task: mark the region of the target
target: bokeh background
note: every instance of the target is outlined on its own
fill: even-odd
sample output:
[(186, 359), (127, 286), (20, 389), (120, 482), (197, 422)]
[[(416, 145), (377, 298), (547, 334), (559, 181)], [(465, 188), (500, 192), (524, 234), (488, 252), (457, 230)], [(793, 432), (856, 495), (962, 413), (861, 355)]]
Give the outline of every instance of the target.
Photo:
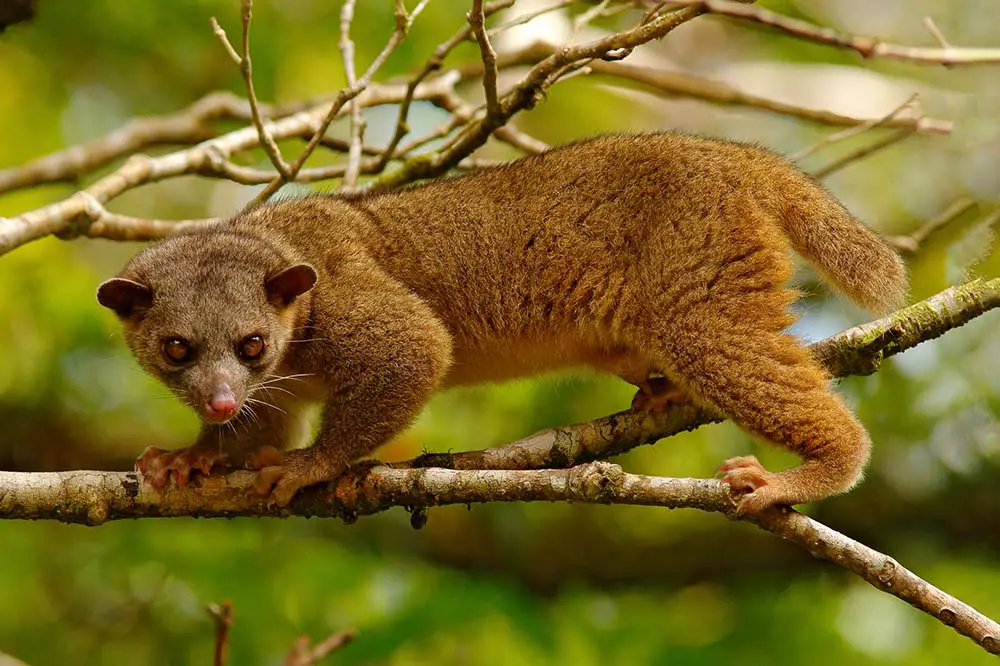
[[(317, 639), (346, 626), (359, 629), (356, 642), (329, 660), (340, 664), (988, 664), (994, 659), (929, 617), (764, 532), (698, 512), (615, 506), (496, 505), (433, 509), (426, 528), (415, 532), (401, 509), (349, 525), (317, 520), (143, 520), (89, 528), (48, 523), (0, 522), (0, 649), (32, 664), (209, 664), (213, 640), (206, 604), (232, 598), (236, 611), (231, 664), (277, 664), (302, 632)], [(857, 215), (885, 233), (906, 234), (962, 196), (979, 205), (929, 241), (911, 260), (915, 300), (972, 276), (1000, 274), (1000, 258), (982, 221), (1000, 201), (1000, 67), (947, 68), (896, 62), (864, 62), (856, 55), (716, 18), (700, 18), (635, 54), (639, 63), (697, 74), (782, 101), (863, 116), (881, 116), (918, 91), (926, 114), (955, 121), (952, 135), (918, 135), (836, 173), (825, 182)], [(852, 494), (809, 508), (815, 517), (887, 554), (996, 619), (1000, 616), (1000, 334), (996, 312), (887, 362), (878, 375), (841, 381), (839, 387), (871, 430), (876, 449), (868, 480)], [(135, 244), (48, 238), (0, 258), (0, 470), (126, 469), (147, 444), (171, 449), (191, 443), (197, 420), (132, 363), (112, 315), (94, 302), (94, 289), (138, 249)], [(237, 0), (146, 2), (41, 0), (38, 19), (0, 35), (0, 168), (102, 135), (135, 115), (170, 113), (214, 89), (242, 92), (241, 78), (208, 26), (213, 14), (236, 36), (240, 28)], [(556, 86), (535, 110), (516, 119), (519, 126), (552, 145), (611, 130), (676, 128), (756, 141), (791, 154), (836, 130), (760, 111), (663, 97), (580, 75)], [(564, 376), (449, 392), (434, 399), (414, 428), (379, 452), (386, 459), (501, 444), (544, 427), (580, 421), (625, 408), (632, 390), (612, 377)], [(252, 48), (260, 98), (284, 102), (334, 90), (345, 84), (336, 44), (340, 3), (330, 0), (258, 0)], [(1000, 46), (1000, 21), (990, 0), (767, 0), (769, 8), (836, 28), (907, 44), (935, 45), (921, 20), (928, 14), (955, 45)], [(723, 458), (752, 450), (773, 466), (793, 459), (757, 445), (728, 423), (645, 446), (617, 460), (629, 471), (675, 476), (710, 476)], [(140, 188), (111, 203), (112, 210), (160, 219), (226, 215), (253, 196), (254, 188), (191, 177)], [(468, 3), (433, 0), (383, 74), (409, 72), (463, 23)], [(812, 341), (867, 319), (847, 302), (811, 289), (795, 332)], [(361, 64), (375, 56), (392, 24), (391, 1), (359, 2), (354, 34)], [(560, 40), (585, 4), (507, 33), (497, 46), (506, 50), (539, 38)], [(11, 216), (67, 196), (75, 185), (58, 184), (0, 196), (0, 215)], [(814, 169), (882, 135), (876, 130), (808, 157), (804, 166)], [(385, 143), (395, 109), (369, 109), (369, 144)], [(415, 130), (435, 125), (441, 113), (418, 103), (412, 111)], [(634, 12), (594, 22), (592, 31), (624, 28)], [(479, 57), (474, 44), (458, 49), (449, 65)], [(490, 145), (481, 156), (510, 157), (508, 149)], [(521, 1), (516, 13), (551, 3)]]

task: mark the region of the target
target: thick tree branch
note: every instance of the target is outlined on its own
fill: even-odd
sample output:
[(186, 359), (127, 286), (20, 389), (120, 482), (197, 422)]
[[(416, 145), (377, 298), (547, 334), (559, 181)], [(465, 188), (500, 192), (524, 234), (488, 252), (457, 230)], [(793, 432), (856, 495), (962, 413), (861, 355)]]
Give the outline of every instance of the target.
[[(666, 437), (722, 420), (721, 416), (691, 405), (683, 405), (657, 415), (622, 412), (584, 423), (545, 430), (509, 444), (489, 449), (448, 454), (429, 454), (403, 464), (410, 466), (432, 466), (466, 470), (483, 469), (524, 469), (561, 468), (619, 455), (638, 446), (654, 443)], [(833, 377), (872, 374), (878, 370), (883, 360), (958, 327), (990, 310), (1000, 307), (1000, 277), (986, 281), (978, 280), (948, 289), (932, 297), (877, 320), (844, 331), (811, 345), (811, 351)]]
[[(679, 406), (660, 415), (623, 412), (581, 424), (545, 430), (505, 446), (453, 454), (427, 454), (410, 461), (393, 464), (398, 468), (443, 467), (458, 470), (524, 470), (568, 467), (621, 454), (636, 447), (719, 420), (720, 416), (703, 409), (688, 405)], [(877, 371), (883, 359), (895, 355), (962, 325), (1000, 305), (1000, 277), (988, 281), (977, 280), (952, 288), (883, 318), (849, 329), (811, 345), (812, 352), (832, 376), (867, 375)], [(30, 473), (0, 475), (0, 518), (20, 518), (29, 517), (66, 519), (65, 497), (48, 495), (58, 490), (55, 477)], [(76, 521), (95, 522), (85, 516), (94, 511), (98, 517), (106, 513), (99, 493), (85, 506), (72, 511)], [(200, 497), (189, 500), (200, 506), (214, 506), (203, 490), (189, 493)], [(87, 472), (87, 486), (93, 490), (99, 487), (100, 472)], [(221, 513), (237, 510), (222, 493), (222, 504), (214, 508)], [(174, 489), (169, 497), (183, 499), (189, 491)], [(40, 487), (33, 484), (36, 478), (45, 480)], [(63, 507), (47, 513), (46, 506)], [(118, 478), (109, 472), (109, 480)]]
[(36, 474), (0, 472), (0, 515), (13, 518), (54, 518), (93, 525), (120, 518), (184, 516), (225, 517), (236, 515), (276, 516), (289, 515), (335, 517), (349, 521), (399, 505), (417, 512), (424, 507), (485, 502), (562, 501), (602, 504), (621, 504), (697, 509), (722, 513), (731, 519), (748, 521), (852, 572), (874, 585), (938, 619), (990, 652), (1000, 653), (1000, 626), (971, 607), (940, 590), (886, 556), (790, 509), (774, 508), (756, 516), (740, 516), (727, 486), (714, 479), (664, 478), (625, 473), (618, 465), (597, 461), (563, 470), (504, 470), (394, 469), (387, 466), (361, 467), (344, 475), (338, 482), (301, 491), (286, 511), (267, 504), (253, 492), (254, 473), (240, 471), (225, 477), (204, 479), (199, 489), (173, 488), (157, 493), (134, 473), (69, 472)]

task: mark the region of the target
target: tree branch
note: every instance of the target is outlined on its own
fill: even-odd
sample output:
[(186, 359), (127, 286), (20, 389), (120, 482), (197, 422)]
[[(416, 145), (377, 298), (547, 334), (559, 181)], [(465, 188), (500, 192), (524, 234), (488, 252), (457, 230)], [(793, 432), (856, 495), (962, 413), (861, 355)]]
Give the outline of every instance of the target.
[[(343, 179), (346, 186), (352, 187), (356, 184), (360, 171), (361, 150), (362, 146), (365, 124), (357, 98), (353, 98), (350, 103), (350, 123), (349, 132), (350, 136), (348, 160)], [(354, 16), (355, 0), (345, 0), (341, 8), (340, 23), (340, 35), (338, 47), (341, 52), (347, 84), (351, 86), (356, 85), (357, 81), (355, 62), (355, 45), (350, 36), (351, 27)], [(401, 11), (404, 22), (407, 14), (401, 0), (396, 1), (397, 22)]]
[[(50, 235), (102, 237), (107, 225), (102, 225), (110, 214), (104, 207), (107, 202), (140, 185), (186, 174), (219, 174), (220, 161), (228, 160), (232, 154), (256, 147), (261, 139), (253, 126), (240, 129), (209, 140), (188, 149), (154, 157), (135, 154), (120, 168), (65, 200), (10, 218), (0, 218), (0, 255), (28, 242)], [(328, 104), (319, 104), (267, 124), (270, 134), (277, 139), (310, 136), (314, 138), (330, 108)], [(401, 101), (407, 93), (407, 86), (371, 84), (359, 96), (359, 104), (370, 106)], [(418, 86), (414, 93), (415, 99), (430, 99), (453, 91), (458, 76), (446, 74)], [(117, 233), (109, 237), (120, 238), (122, 234)]]
[(826, 559), (861, 576), (872, 585), (903, 600), (949, 626), (992, 653), (1000, 653), (1000, 626), (968, 605), (928, 583), (891, 558), (790, 509), (773, 508), (755, 516), (740, 516), (727, 486), (714, 479), (665, 478), (626, 473), (616, 464), (595, 462), (560, 470), (504, 470), (394, 469), (387, 466), (365, 467), (351, 471), (332, 484), (308, 488), (298, 494), (288, 509), (279, 509), (258, 497), (253, 490), (255, 474), (241, 470), (224, 477), (203, 478), (200, 488), (171, 488), (157, 493), (133, 472), (0, 473), (0, 514), (10, 518), (50, 518), (93, 525), (121, 518), (182, 516), (229, 517), (236, 515), (275, 516), (289, 515), (335, 517), (348, 521), (396, 506), (416, 510), (431, 506), (485, 502), (562, 501), (602, 504), (620, 504), (698, 509), (720, 513), (733, 520), (748, 521), (801, 547), (817, 558)]
[(472, 29), (480, 49), (483, 71), (482, 82), (486, 104), (487, 115), (499, 116), (501, 112), (498, 96), (497, 83), (498, 76), (497, 63), (497, 56), (490, 41), (485, 24), (484, 0), (473, 0), (473, 9), (468, 15), (468, 21)]
[(292, 649), (283, 662), (282, 666), (311, 666), (317, 663), (330, 654), (348, 645), (356, 636), (356, 631), (351, 629), (334, 633), (314, 646), (310, 646), (310, 640), (308, 636), (299, 637)]
[(707, 13), (727, 16), (754, 22), (774, 28), (798, 38), (853, 50), (866, 59), (880, 58), (952, 66), (961, 66), (1000, 63), (1000, 48), (945, 47), (935, 48), (906, 46), (883, 42), (876, 38), (854, 36), (785, 16), (763, 8), (750, 6), (731, 0), (671, 0), (671, 4), (681, 5)]
[[(919, 108), (919, 94), (913, 94), (903, 103), (882, 117), (869, 120), (826, 137), (814, 144), (788, 157), (790, 161), (797, 162), (828, 146), (848, 139), (873, 129), (888, 125), (905, 111), (912, 109)], [(917, 115), (922, 117), (922, 112)]]
[[(130, 477), (98, 472), (78, 472), (49, 474), (0, 472), (0, 518), (52, 518), (74, 522), (98, 523), (108, 519), (149, 515), (201, 515), (210, 510), (217, 516), (239, 511), (257, 512), (260, 499), (234, 495), (226, 479), (205, 478), (200, 489), (173, 488), (159, 494)], [(658, 416), (623, 412), (582, 424), (543, 431), (516, 442), (491, 449), (453, 454), (431, 454), (393, 465), (396, 469), (437, 467), (468, 471), (564, 468), (616, 455), (635, 447), (721, 419), (717, 414), (685, 404)], [(986, 281), (976, 280), (950, 289), (883, 318), (846, 330), (810, 346), (814, 355), (834, 377), (871, 374), (878, 369), (882, 360), (945, 333), (1000, 305), (1000, 277)], [(395, 494), (384, 499), (390, 505), (407, 505)], [(124, 485), (125, 497), (116, 496), (128, 478), (135, 486)], [(111, 485), (102, 490), (105, 480)]]
[(377, 72), (406, 35), (412, 23), (426, 4), (427, 0), (422, 0), (402, 22), (398, 21), (383, 48), (360, 78), (339, 92), (323, 117), (307, 145), (290, 166), (287, 178), (281, 175), (273, 180), (257, 195), (252, 203), (257, 204), (268, 200), (285, 183), (294, 180), (308, 158), (321, 141), (334, 118), (338, 116), (346, 103), (353, 100), (369, 88)]
[[(466, 470), (485, 469), (523, 469), (562, 468), (619, 455), (641, 445), (652, 444), (664, 438), (722, 420), (721, 416), (692, 405), (679, 405), (661, 414), (636, 414), (629, 410), (580, 424), (544, 430), (507, 445), (479, 451), (429, 454), (401, 464), (408, 466), (432, 466)], [(833, 377), (872, 374), (878, 370), (883, 360), (957, 328), (988, 311), (1000, 307), (1000, 277), (988, 281), (978, 280), (954, 287), (883, 318), (851, 328), (811, 345), (811, 352)]]
[(966, 198), (961, 198), (953, 203), (939, 215), (929, 220), (909, 234), (889, 237), (885, 238), (898, 250), (907, 253), (914, 253), (934, 234), (972, 209), (978, 208), (978, 204), (974, 200)]
[(913, 129), (904, 128), (896, 130), (890, 134), (864, 146), (858, 148), (822, 167), (813, 171), (812, 175), (817, 179), (821, 179), (847, 166), (904, 140), (913, 134)]
[(72, 181), (113, 161), (157, 145), (191, 144), (206, 140), (215, 135), (211, 122), (221, 118), (251, 119), (247, 102), (228, 92), (212, 92), (183, 110), (173, 114), (135, 118), (101, 138), (59, 151), (19, 166), (0, 170), (0, 193), (48, 183)]
[[(917, 115), (897, 115), (890, 118), (861, 118), (841, 115), (820, 109), (813, 109), (747, 93), (724, 83), (681, 72), (676, 72), (620, 62), (607, 62), (596, 59), (587, 65), (595, 75), (608, 77), (613, 85), (621, 85), (625, 81), (639, 84), (657, 94), (668, 98), (681, 97), (701, 100), (713, 104), (751, 107), (822, 124), (850, 126), (878, 124), (887, 127), (909, 127), (920, 133), (947, 134), (953, 130), (953, 122)], [(543, 42), (535, 42), (517, 51), (499, 54), (497, 62), (500, 69), (508, 69), (537, 63), (556, 53), (556, 47)], [(471, 62), (457, 68), (464, 78), (482, 75), (483, 66), (481, 62)]]
[(214, 639), (213, 666), (226, 666), (228, 660), (230, 632), (234, 623), (233, 605), (231, 601), (227, 600), (219, 604), (210, 604), (207, 609), (208, 613), (212, 617), (214, 625)]
[(432, 155), (421, 155), (407, 159), (399, 168), (376, 179), (371, 183), (371, 188), (392, 188), (417, 180), (442, 175), (486, 142), (490, 135), (519, 112), (533, 107), (556, 78), (569, 67), (582, 64), (588, 60), (605, 58), (616, 52), (626, 52), (640, 45), (663, 37), (678, 26), (702, 14), (701, 7), (689, 7), (677, 11), (659, 15), (630, 29), (574, 46), (567, 46), (547, 57), (530, 69), (527, 75), (499, 100), (497, 113), (486, 113), (480, 118), (466, 125), (461, 134), (445, 148)]
[(247, 92), (252, 122), (259, 135), (261, 145), (271, 162), (283, 177), (288, 177), (289, 166), (284, 160), (276, 143), (268, 130), (263, 119), (253, 83), (252, 66), (252, 60), (250, 55), (249, 38), (253, 4), (252, 0), (241, 0), (241, 21), (242, 29), (241, 50), (238, 54), (229, 40), (225, 31), (213, 16), (210, 20), (214, 33), (219, 38), (230, 57), (239, 68)]

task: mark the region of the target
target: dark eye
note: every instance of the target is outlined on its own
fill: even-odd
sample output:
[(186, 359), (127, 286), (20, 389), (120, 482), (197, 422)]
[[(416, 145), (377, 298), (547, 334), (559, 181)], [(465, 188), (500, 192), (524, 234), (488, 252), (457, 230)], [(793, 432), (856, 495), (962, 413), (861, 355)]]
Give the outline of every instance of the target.
[(176, 337), (164, 340), (162, 350), (165, 358), (171, 363), (176, 365), (180, 365), (190, 361), (193, 357), (193, 349), (188, 341), (182, 338)]
[(259, 359), (265, 350), (265, 343), (263, 339), (260, 335), (250, 335), (238, 344), (237, 352), (240, 358), (245, 361), (253, 361)]

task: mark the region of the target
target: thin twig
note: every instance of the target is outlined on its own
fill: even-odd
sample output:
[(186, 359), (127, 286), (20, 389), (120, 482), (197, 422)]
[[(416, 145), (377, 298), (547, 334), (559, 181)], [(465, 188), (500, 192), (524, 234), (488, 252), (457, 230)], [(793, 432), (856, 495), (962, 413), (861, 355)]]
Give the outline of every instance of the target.
[(854, 150), (823, 167), (813, 171), (812, 175), (816, 178), (821, 179), (853, 163), (904, 140), (914, 134), (913, 129), (905, 128), (896, 131), (877, 141)]
[(600, 2), (573, 18), (572, 25), (572, 29), (574, 33), (578, 32), (593, 20), (603, 15), (607, 9), (611, 0), (601, 0)]
[(210, 17), (210, 23), (213, 29), (213, 32), (220, 41), (227, 53), (238, 67), (242, 67), (242, 58), (232, 45), (225, 30), (221, 26), (215, 17)]
[(782, 15), (766, 9), (728, 0), (672, 0), (672, 4), (696, 8), (703, 12), (747, 20), (771, 27), (798, 38), (852, 50), (867, 59), (881, 58), (953, 66), (964, 66), (1000, 63), (1000, 48), (947, 47), (935, 48), (906, 46), (884, 42), (876, 38), (855, 36)]
[(356, 631), (352, 629), (334, 633), (316, 645), (311, 647), (309, 637), (304, 635), (298, 638), (292, 649), (283, 662), (283, 666), (312, 666), (330, 654), (348, 645), (356, 636)]
[(478, 43), (484, 68), (482, 82), (486, 103), (487, 113), (491, 116), (499, 116), (500, 112), (497, 87), (498, 81), (498, 74), (496, 56), (485, 27), (484, 0), (473, 0), (472, 10), (468, 16), (468, 20)]
[(370, 85), (374, 76), (405, 36), (418, 14), (418, 10), (426, 6), (426, 1), (417, 6), (402, 25), (396, 25), (385, 45), (362, 76), (353, 85), (342, 89), (337, 95), (310, 141), (297, 158), (291, 163), (288, 177), (275, 178), (256, 196), (251, 205), (255, 205), (268, 200), (282, 185), (294, 179), (325, 134), (329, 126), (345, 104), (359, 95)]
[(950, 49), (954, 48), (947, 40), (939, 29), (931, 16), (924, 16), (923, 23), (932, 36), (942, 49)]
[[(466, 25), (461, 28), (450, 38), (436, 47), (430, 58), (427, 59), (419, 71), (408, 80), (407, 94), (400, 105), (393, 136), (382, 154), (382, 158), (377, 172), (381, 172), (388, 163), (398, 154), (407, 154), (413, 151), (413, 144), (397, 152), (397, 148), (403, 137), (409, 133), (408, 116), (413, 97), (412, 93), (421, 82), (433, 72), (437, 71), (441, 68), (446, 57), (460, 44), (465, 42), (472, 33), (472, 28), (466, 20)], [(498, 0), (485, 4), (484, 9), (484, 18), (513, 4), (514, 0)], [(448, 129), (444, 134), (440, 134), (430, 139), (439, 138), (452, 130)], [(422, 2), (415, 10), (422, 9)], [(428, 141), (422, 141), (422, 145)]]
[(229, 635), (234, 622), (233, 605), (229, 599), (219, 604), (210, 604), (207, 609), (214, 622), (214, 638), (213, 666), (225, 666), (228, 660), (229, 648)]
[[(352, 187), (356, 184), (360, 169), (361, 150), (365, 126), (365, 122), (356, 97), (350, 101), (350, 125), (349, 132), (350, 138), (347, 167), (344, 173), (343, 181), (345, 186)], [(341, 51), (346, 80), (349, 86), (356, 85), (355, 54), (354, 42), (349, 38), (354, 14), (355, 0), (345, 0), (340, 14), (340, 37), (338, 46)], [(400, 10), (405, 18), (406, 12), (401, 0), (396, 0), (397, 21)]]
[[(457, 127), (468, 122), (477, 114), (477, 108), (464, 102), (456, 93), (447, 93), (437, 97), (431, 102), (436, 106), (451, 113), (449, 121), (436, 128), (429, 137), (436, 139), (446, 136)], [(494, 138), (528, 154), (535, 154), (543, 152), (551, 148), (548, 144), (518, 129), (512, 125), (506, 125), (496, 129), (493, 134)], [(417, 148), (418, 144), (410, 143), (398, 152), (402, 154), (406, 154)], [(421, 141), (425, 141), (428, 137), (423, 137)]]
[(241, 16), (242, 30), (241, 53), (237, 54), (228, 39), (226, 34), (214, 17), (210, 19), (213, 26), (214, 33), (220, 38), (227, 51), (239, 67), (247, 93), (250, 110), (253, 124), (260, 137), (261, 146), (278, 172), (284, 176), (288, 175), (288, 165), (284, 160), (274, 139), (269, 132), (261, 113), (253, 82), (252, 65), (249, 43), (250, 27), (252, 19), (252, 0), (241, 0)]
[[(609, 77), (612, 85), (622, 85), (623, 81), (634, 82), (666, 98), (683, 97), (701, 100), (718, 105), (730, 105), (751, 107), (823, 124), (853, 126), (879, 119), (858, 118), (800, 106), (747, 93), (724, 83), (684, 73), (625, 63), (594, 60), (588, 65), (595, 75)], [(543, 42), (535, 42), (519, 50), (498, 55), (498, 68), (508, 69), (523, 65), (534, 65), (553, 55), (558, 48)], [(885, 125), (891, 127), (912, 127), (922, 133), (950, 133), (953, 128), (953, 122), (925, 117), (895, 117)], [(464, 78), (482, 76), (482, 62), (477, 60), (460, 66), (458, 70)]]
[(909, 234), (886, 237), (887, 241), (900, 251), (912, 253), (917, 251), (931, 235), (978, 206), (973, 199), (963, 198), (954, 202), (940, 214), (926, 222), (917, 229)]
[[(830, 135), (803, 150), (788, 157), (792, 162), (798, 162), (825, 147), (845, 140), (872, 129), (883, 127), (908, 109), (918, 108), (919, 94), (913, 94), (910, 98), (883, 117), (870, 120), (855, 126)], [(922, 117), (922, 113), (918, 111), (917, 118)]]
[(510, 29), (527, 23), (543, 15), (569, 6), (573, 4), (576, 0), (560, 0), (550, 5), (544, 6), (539, 9), (519, 15), (488, 30), (487, 33), (490, 37), (494, 37)]

